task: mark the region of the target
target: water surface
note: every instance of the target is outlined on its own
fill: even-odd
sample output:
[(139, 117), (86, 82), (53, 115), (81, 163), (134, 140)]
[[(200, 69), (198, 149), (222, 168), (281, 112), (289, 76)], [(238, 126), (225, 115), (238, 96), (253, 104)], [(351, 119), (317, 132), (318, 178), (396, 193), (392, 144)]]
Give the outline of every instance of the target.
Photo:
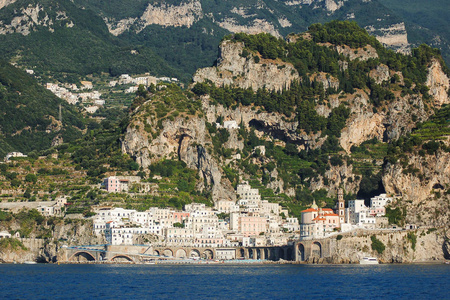
[(450, 299), (450, 265), (373, 265), (369, 266), (353, 265), (137, 265), (5, 265), (0, 265), (0, 299), (91, 299), (95, 298), (110, 299), (277, 299), (414, 299)]

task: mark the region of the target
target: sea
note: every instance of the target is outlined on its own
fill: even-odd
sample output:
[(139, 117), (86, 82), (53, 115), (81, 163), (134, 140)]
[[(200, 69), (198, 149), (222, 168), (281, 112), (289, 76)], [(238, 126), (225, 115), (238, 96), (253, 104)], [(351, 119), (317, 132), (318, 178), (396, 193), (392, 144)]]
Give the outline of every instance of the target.
[(407, 299), (450, 299), (450, 265), (441, 264), (381, 265), (214, 265), (146, 265), (106, 264), (90, 265), (78, 264), (68, 265), (46, 264), (25, 265), (19, 264), (0, 264), (0, 299), (230, 299)]

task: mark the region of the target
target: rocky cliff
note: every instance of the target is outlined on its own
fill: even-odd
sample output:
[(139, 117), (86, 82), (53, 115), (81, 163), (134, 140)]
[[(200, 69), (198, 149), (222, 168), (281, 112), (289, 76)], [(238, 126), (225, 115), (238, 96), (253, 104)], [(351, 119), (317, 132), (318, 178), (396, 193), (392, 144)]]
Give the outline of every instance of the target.
[[(434, 229), (420, 229), (412, 231), (380, 232), (367, 233), (362, 232), (356, 233), (356, 236), (351, 236), (343, 235), (342, 239), (336, 240), (333, 249), (333, 253), (330, 262), (335, 263), (359, 263), (360, 258), (370, 256), (377, 257), (381, 263), (402, 263), (425, 262), (431, 262), (442, 261), (448, 257), (448, 253), (444, 250), (449, 246), (444, 231)], [(372, 236), (374, 236), (385, 246), (385, 250), (380, 253), (372, 249)]]
[(269, 90), (281, 90), (289, 86), (292, 81), (299, 78), (298, 73), (292, 65), (278, 60), (260, 59), (257, 53), (257, 63), (254, 56), (250, 54), (244, 56), (243, 53), (245, 45), (243, 43), (227, 40), (221, 43), (219, 56), (216, 67), (212, 67), (200, 69), (194, 74), (193, 79), (194, 83), (201, 82), (207, 80), (211, 81), (218, 86), (230, 86), (246, 88), (250, 87), (255, 91), (261, 88), (265, 88)]
[[(288, 116), (276, 111), (268, 112), (262, 107), (251, 105), (233, 105), (226, 107), (207, 94), (187, 101), (201, 102), (195, 113), (179, 114), (158, 118), (148, 107), (158, 107), (154, 100), (147, 101), (133, 117), (123, 139), (122, 150), (135, 158), (138, 163), (146, 169), (150, 164), (165, 158), (182, 160), (191, 168), (198, 169), (203, 182), (198, 188), (212, 187), (214, 200), (222, 198), (232, 199), (233, 191), (229, 181), (225, 180), (223, 166), (237, 168), (242, 179), (249, 175), (239, 167), (239, 159), (249, 160), (244, 155), (247, 143), (237, 129), (228, 129), (228, 139), (222, 143), (222, 147), (231, 151), (232, 158), (217, 155), (212, 142), (217, 133), (211, 133), (210, 126), (218, 128), (217, 120), (233, 121), (247, 132), (254, 132), (257, 138), (281, 147), (293, 144), (298, 151), (320, 149), (327, 140), (327, 135), (320, 131), (316, 132), (303, 130), (294, 115)], [(349, 156), (353, 146), (358, 146), (369, 140), (391, 142), (410, 132), (418, 122), (427, 120), (433, 113), (432, 107), (439, 107), (448, 103), (448, 78), (438, 60), (432, 60), (428, 67), (426, 84), (430, 92), (430, 99), (419, 93), (404, 93), (400, 91), (405, 84), (402, 72), (391, 69), (385, 64), (379, 64), (368, 71), (367, 76), (382, 89), (390, 89), (391, 99), (375, 105), (369, 88), (355, 89), (353, 93), (329, 93), (323, 101), (317, 99), (314, 108), (318, 115), (328, 119), (334, 110), (343, 106), (348, 107), (349, 115), (338, 138), (340, 145)], [(303, 80), (291, 63), (277, 59), (266, 59), (259, 53), (246, 48), (243, 42), (226, 39), (220, 44), (220, 52), (216, 66), (197, 70), (193, 78), (194, 84), (201, 83), (212, 84), (217, 87), (223, 86), (257, 90), (262, 89), (281, 91), (291, 86), (292, 82)], [(311, 191), (326, 189), (328, 197), (332, 197), (340, 186), (347, 192), (357, 194), (362, 180), (360, 168), (356, 170), (350, 159), (333, 165), (329, 163), (325, 170), (305, 178)], [(335, 46), (325, 43), (321, 45), (349, 58), (341, 63), (348, 66), (356, 62), (379, 58), (376, 49), (370, 45), (356, 49), (343, 45)], [(294, 197), (297, 185), (287, 182), (286, 174), (280, 174), (280, 165), (268, 172), (270, 178), (267, 187)], [(324, 71), (308, 74), (309, 81), (321, 84), (324, 91), (342, 89), (339, 79)], [(396, 195), (400, 189), (412, 197), (416, 197), (413, 191), (402, 187), (392, 188), (399, 183), (386, 177), (386, 191)], [(250, 163), (261, 169), (278, 158), (263, 155), (258, 158), (250, 158)], [(360, 160), (358, 164), (370, 165), (377, 170), (382, 170), (382, 156), (375, 159), (369, 157)], [(398, 177), (400, 182), (406, 182), (399, 176), (400, 171), (387, 170), (386, 174), (397, 172), (391, 178)], [(429, 192), (429, 187), (424, 187), (424, 194)]]
[(189, 27), (202, 18), (203, 18), (203, 13), (200, 1), (186, 1), (188, 2), (183, 2), (178, 5), (170, 5), (165, 3), (157, 4), (148, 4), (146, 9), (139, 18), (128, 18), (119, 20), (104, 18), (105, 21), (111, 34), (115, 35), (119, 35), (128, 30), (134, 25), (136, 32), (140, 32), (146, 27), (150, 25), (159, 25), (165, 27), (177, 27), (184, 26)]
[(441, 150), (433, 155), (425, 155), (409, 154), (407, 157), (407, 164), (398, 163), (394, 164), (388, 164), (385, 168), (383, 179), (383, 184), (387, 192), (394, 195), (398, 195), (399, 199), (395, 205), (397, 207), (406, 208), (407, 213), (406, 218), (406, 223), (417, 224), (431, 224), (434, 226), (444, 226), (449, 224), (450, 218), (449, 196), (450, 182), (449, 176), (450, 172), (450, 153)]
[[(43, 238), (35, 235), (38, 232), (33, 232), (29, 238), (19, 238), (15, 240), (23, 243), (24, 249), (19, 246), (13, 247), (11, 245), (0, 249), (0, 261), (10, 263), (14, 262), (21, 263), (28, 261), (49, 262), (56, 262), (56, 258), (58, 254), (59, 249), (62, 245), (71, 246), (101, 244), (105, 243), (104, 237), (98, 237), (93, 234), (93, 227), (91, 221), (83, 220), (75, 220), (64, 223), (62, 220), (55, 224), (44, 226), (44, 230), (49, 232), (52, 238)], [(8, 227), (2, 229), (13, 231), (21, 229), (21, 224), (13, 222), (5, 225)]]

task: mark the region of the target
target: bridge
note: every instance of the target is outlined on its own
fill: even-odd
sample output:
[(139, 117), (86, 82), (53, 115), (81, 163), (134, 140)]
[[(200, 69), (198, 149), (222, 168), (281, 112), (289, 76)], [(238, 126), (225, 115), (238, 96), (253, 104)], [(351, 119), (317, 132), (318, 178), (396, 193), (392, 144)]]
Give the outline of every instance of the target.
[(289, 261), (315, 263), (320, 262), (327, 258), (331, 258), (334, 247), (335, 239), (329, 239), (311, 240), (300, 240), (285, 246), (238, 247), (221, 247), (217, 248), (209, 247), (160, 246), (142, 245), (94, 245), (65, 247), (60, 249), (58, 256), (58, 261), (63, 262), (78, 262), (99, 261), (118, 262), (141, 263), (147, 261), (173, 261), (189, 259), (205, 259), (226, 260), (241, 259), (264, 260), (277, 261), (282, 260)]

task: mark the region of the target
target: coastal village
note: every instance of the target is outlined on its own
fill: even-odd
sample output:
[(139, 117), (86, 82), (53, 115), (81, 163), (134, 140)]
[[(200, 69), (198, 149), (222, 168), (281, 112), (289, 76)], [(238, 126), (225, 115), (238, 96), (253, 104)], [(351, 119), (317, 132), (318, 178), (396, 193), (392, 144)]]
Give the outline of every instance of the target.
[[(301, 212), (301, 220), (289, 216), (288, 210), (276, 203), (271, 203), (266, 200), (262, 200), (258, 190), (253, 188), (246, 182), (242, 182), (236, 189), (238, 201), (218, 200), (213, 207), (208, 207), (204, 204), (194, 203), (186, 205), (182, 211), (166, 208), (153, 207), (143, 212), (129, 209), (105, 207), (98, 207), (94, 210), (96, 214), (94, 218), (94, 230), (96, 235), (104, 235), (109, 243), (113, 245), (125, 245), (142, 244), (151, 241), (155, 244), (166, 246), (211, 247), (236, 247), (281, 246), (295, 240), (321, 239), (359, 228), (374, 229), (386, 227), (388, 223), (385, 217), (385, 206), (393, 200), (385, 194), (370, 199), (370, 207), (366, 207), (363, 200), (350, 200), (347, 209), (344, 204), (343, 191), (339, 191), (335, 209), (318, 207), (315, 202), (311, 207)], [(114, 192), (127, 190), (128, 180), (115, 177), (105, 178), (104, 186), (107, 191)]]

